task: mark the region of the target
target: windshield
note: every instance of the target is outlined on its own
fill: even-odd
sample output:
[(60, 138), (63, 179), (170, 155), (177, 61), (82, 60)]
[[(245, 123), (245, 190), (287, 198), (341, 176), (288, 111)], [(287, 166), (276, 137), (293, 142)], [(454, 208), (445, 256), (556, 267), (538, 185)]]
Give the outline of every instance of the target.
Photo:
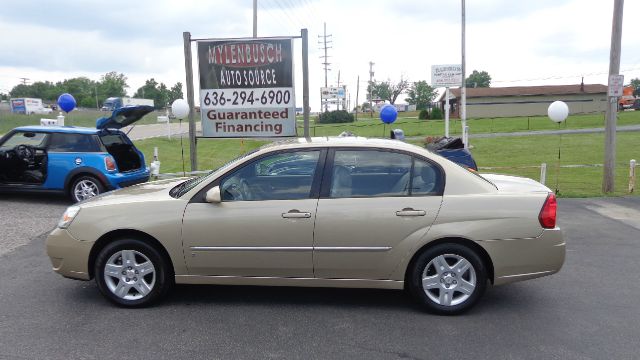
[(231, 160), (220, 167), (212, 170), (205, 175), (192, 177), (185, 181), (172, 188), (169, 194), (174, 198), (178, 198), (185, 194), (194, 188), (208, 178), (213, 174), (219, 171), (223, 172), (232, 167), (238, 162), (261, 149), (257, 148), (247, 153), (241, 155)]

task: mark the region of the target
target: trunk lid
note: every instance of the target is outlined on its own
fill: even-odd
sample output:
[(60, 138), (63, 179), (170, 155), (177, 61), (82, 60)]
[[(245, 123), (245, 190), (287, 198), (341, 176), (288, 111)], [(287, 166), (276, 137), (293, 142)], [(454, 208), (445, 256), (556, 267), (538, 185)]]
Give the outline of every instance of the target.
[(528, 193), (533, 192), (543, 192), (547, 193), (552, 192), (549, 188), (539, 182), (529, 178), (514, 176), (494, 174), (483, 174), (481, 176), (493, 183), (497, 187), (499, 191), (506, 192), (524, 192)]
[(154, 110), (153, 106), (142, 105), (140, 106), (129, 106), (120, 108), (113, 111), (111, 117), (102, 117), (96, 120), (96, 129), (121, 129), (121, 128), (132, 124)]

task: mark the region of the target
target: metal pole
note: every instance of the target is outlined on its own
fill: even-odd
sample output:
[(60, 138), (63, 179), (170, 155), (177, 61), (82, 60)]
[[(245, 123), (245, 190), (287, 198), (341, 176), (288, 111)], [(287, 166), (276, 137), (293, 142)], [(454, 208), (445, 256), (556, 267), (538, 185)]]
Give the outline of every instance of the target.
[[(191, 36), (190, 32), (183, 32), (185, 64), (187, 94), (187, 100), (189, 107), (189, 127), (190, 151), (191, 171), (196, 171), (197, 169), (196, 132), (195, 120), (194, 113), (194, 94), (193, 73), (192, 64), (191, 41)], [(182, 139), (182, 134), (180, 136)]]
[(449, 137), (449, 114), (450, 116), (449, 107), (450, 107), (449, 102), (449, 87), (446, 87), (445, 94), (446, 101), (445, 110), (445, 137)]
[(256, 38), (257, 36), (257, 0), (253, 0), (253, 37)]
[[(606, 112), (605, 139), (605, 147), (604, 166), (602, 188), (603, 194), (615, 191), (615, 181), (616, 139), (616, 129), (618, 105), (617, 104), (617, 97), (609, 96), (608, 106)], [(624, 0), (614, 0), (614, 10), (613, 15), (610, 53), (609, 76), (610, 80), (612, 75), (618, 75), (620, 68), (621, 38), (622, 32), (623, 8)]]
[(460, 116), (462, 124), (463, 132), (463, 139), (465, 148), (468, 148), (468, 137), (465, 136), (467, 127), (466, 124), (466, 62), (465, 37), (466, 39), (465, 25), (466, 21), (465, 16), (465, 0), (463, 0), (461, 5), (462, 9), (461, 20), (462, 25), (461, 34), (461, 70), (462, 74), (461, 95), (460, 112)]
[(546, 163), (542, 163), (540, 169), (540, 183), (544, 185), (545, 185), (546, 181), (547, 164)]
[(308, 55), (308, 29), (301, 29), (302, 45), (303, 78), (303, 108), (304, 130), (304, 137), (309, 139), (309, 114), (310, 110), (309, 101), (309, 78)]
[(358, 110), (359, 104), (358, 100), (359, 96), (359, 84), (360, 84), (359, 80), (359, 76), (358, 74), (357, 81), (356, 99), (355, 116), (355, 120), (357, 123)]
[(636, 160), (631, 158), (630, 162), (629, 181), (628, 189), (629, 193), (633, 193), (635, 188), (636, 176), (635, 168), (636, 166)]

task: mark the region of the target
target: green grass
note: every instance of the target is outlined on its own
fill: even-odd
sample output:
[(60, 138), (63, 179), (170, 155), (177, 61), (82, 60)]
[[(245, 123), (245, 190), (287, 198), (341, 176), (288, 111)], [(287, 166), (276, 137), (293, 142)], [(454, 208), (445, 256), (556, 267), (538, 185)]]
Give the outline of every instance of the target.
[[(555, 190), (556, 174), (556, 168), (560, 139), (559, 135), (529, 136), (471, 139), (472, 153), (479, 167), (494, 167), (494, 169), (481, 169), (480, 172), (510, 174), (540, 180), (540, 164), (547, 163), (547, 186)], [(560, 165), (585, 165), (602, 164), (604, 157), (604, 133), (597, 134), (582, 134), (562, 135)], [(604, 196), (601, 190), (603, 167), (579, 167), (577, 168), (560, 168), (558, 172), (558, 188), (562, 197), (581, 197)], [(623, 195), (627, 193), (629, 167), (629, 159), (640, 159), (640, 132), (619, 132), (617, 136), (617, 154), (615, 190), (614, 195)], [(420, 141), (413, 142), (420, 145)]]
[[(49, 115), (41, 114), (26, 115), (18, 114), (14, 114), (4, 111), (0, 111), (0, 134), (6, 133), (12, 129), (19, 126), (34, 125), (40, 125), (40, 118), (47, 118), (55, 119), (59, 112), (56, 111)], [(95, 110), (77, 110), (65, 115), (65, 125), (87, 127), (95, 127), (96, 120), (101, 117), (110, 115), (110, 112), (103, 112)], [(164, 111), (161, 112), (155, 111), (137, 122), (135, 124), (153, 124), (157, 123), (157, 116), (165, 115)], [(173, 123), (179, 120), (172, 120)]]
[[(383, 125), (377, 117), (370, 118), (368, 114), (360, 115), (358, 122), (346, 124), (316, 124), (312, 122), (309, 133), (313, 136), (333, 136), (338, 135), (343, 131), (349, 131), (359, 136), (374, 137), (388, 137), (391, 129), (399, 128), (404, 130), (405, 136), (442, 136), (444, 132), (444, 120), (419, 120), (415, 118), (409, 118), (401, 113), (397, 121), (390, 125)], [(572, 115), (563, 123), (559, 126), (548, 118), (544, 116), (526, 117), (498, 118), (471, 119), (467, 121), (471, 134), (488, 133), (498, 133), (543, 130), (592, 128), (604, 127), (604, 114), (588, 114), (586, 115)], [(617, 124), (620, 126), (625, 125), (640, 124), (640, 111), (619, 112)], [(457, 119), (450, 119), (450, 135), (455, 136), (461, 134), (461, 121)], [(302, 122), (298, 121), (298, 133), (303, 134)]]
[[(480, 167), (496, 167), (482, 172), (519, 175), (539, 180), (541, 163), (547, 163), (547, 186), (555, 190), (556, 165), (560, 135), (543, 136), (504, 137), (495, 138), (473, 139), (472, 153)], [(215, 140), (199, 140), (198, 147), (198, 159), (199, 169), (204, 170), (216, 168), (234, 158), (268, 142), (252, 140), (223, 139)], [(604, 134), (574, 134), (562, 136), (561, 165), (587, 165), (603, 163)], [(585, 168), (559, 168), (558, 186), (561, 197), (585, 197), (602, 196), (601, 187), (603, 167), (589, 167)], [(616, 192), (612, 195), (620, 196), (626, 194), (628, 181), (629, 159), (640, 159), (640, 132), (625, 132), (617, 134)], [(162, 173), (178, 172), (182, 171), (180, 147), (179, 139), (168, 140), (164, 138), (155, 138), (146, 140), (136, 141), (136, 145), (143, 151), (148, 163), (153, 159), (153, 147), (158, 147)], [(188, 172), (190, 167), (188, 142), (185, 138), (185, 167)], [(420, 141), (412, 141), (420, 146)]]

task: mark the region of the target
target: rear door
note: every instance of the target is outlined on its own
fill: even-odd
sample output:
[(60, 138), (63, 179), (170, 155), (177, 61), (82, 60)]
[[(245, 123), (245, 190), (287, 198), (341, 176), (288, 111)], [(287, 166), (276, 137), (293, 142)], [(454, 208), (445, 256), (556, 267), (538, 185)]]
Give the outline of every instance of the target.
[(338, 149), (330, 151), (317, 211), (314, 244), (314, 273), (317, 278), (366, 279), (387, 279), (400, 261), (412, 249), (413, 242), (425, 235), (437, 216), (442, 200), (444, 177), (440, 167), (425, 159), (415, 158), (410, 154), (385, 150), (363, 149)]

